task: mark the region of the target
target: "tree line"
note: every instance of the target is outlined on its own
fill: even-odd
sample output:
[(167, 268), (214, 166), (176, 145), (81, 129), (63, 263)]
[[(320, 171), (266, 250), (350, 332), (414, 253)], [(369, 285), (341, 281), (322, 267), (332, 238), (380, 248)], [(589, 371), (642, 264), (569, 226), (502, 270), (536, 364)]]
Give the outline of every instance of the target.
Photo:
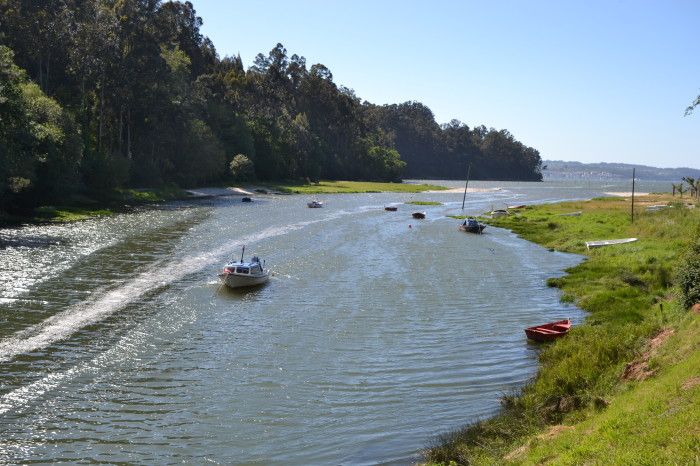
[(147, 0), (0, 0), (0, 209), (41, 204), (47, 199), (64, 200), (86, 195), (95, 196), (120, 187), (173, 185), (185, 187), (238, 180), (305, 180), (332, 179), (399, 181), (403, 178), (464, 179), (470, 162), (472, 179), (541, 180), (542, 161), (537, 150), (524, 145), (508, 132), (482, 126), (471, 128), (456, 120), (439, 126), (431, 110), (417, 101), (382, 106), (362, 101), (350, 88), (334, 83), (331, 71), (321, 63), (308, 66), (304, 57), (288, 53), (280, 43), (266, 55), (260, 53), (246, 71), (240, 56), (219, 58), (213, 43), (199, 31), (203, 23), (190, 2)]

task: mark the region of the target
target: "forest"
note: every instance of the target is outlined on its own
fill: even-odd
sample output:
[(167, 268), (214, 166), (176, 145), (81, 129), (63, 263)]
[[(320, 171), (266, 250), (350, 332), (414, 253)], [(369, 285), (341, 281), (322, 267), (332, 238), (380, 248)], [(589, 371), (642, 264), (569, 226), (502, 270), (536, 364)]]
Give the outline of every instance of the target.
[(258, 180), (342, 180), (399, 181), (403, 178), (438, 179), (464, 179), (471, 164), (471, 179), (541, 181), (543, 165), (538, 151), (519, 142), (507, 131), (482, 126), (471, 128), (457, 120), (439, 125), (428, 107), (415, 101), (379, 106), (363, 100), (351, 89), (334, 82), (331, 70), (321, 64), (308, 65), (304, 57), (289, 52), (279, 43), (267, 55), (260, 53), (246, 70), (240, 56), (219, 58), (213, 43), (199, 31), (203, 23), (190, 2), (147, 0), (0, 0), (0, 211), (85, 197), (91, 199), (122, 187), (187, 187)]

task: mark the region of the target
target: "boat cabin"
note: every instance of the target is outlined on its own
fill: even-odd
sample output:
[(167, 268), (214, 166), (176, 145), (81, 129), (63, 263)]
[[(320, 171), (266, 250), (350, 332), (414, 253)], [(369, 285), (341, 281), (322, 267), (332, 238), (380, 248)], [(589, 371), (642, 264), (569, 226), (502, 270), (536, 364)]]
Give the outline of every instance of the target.
[(224, 273), (228, 273), (241, 275), (258, 274), (263, 273), (262, 267), (258, 260), (248, 263), (234, 263), (224, 266)]

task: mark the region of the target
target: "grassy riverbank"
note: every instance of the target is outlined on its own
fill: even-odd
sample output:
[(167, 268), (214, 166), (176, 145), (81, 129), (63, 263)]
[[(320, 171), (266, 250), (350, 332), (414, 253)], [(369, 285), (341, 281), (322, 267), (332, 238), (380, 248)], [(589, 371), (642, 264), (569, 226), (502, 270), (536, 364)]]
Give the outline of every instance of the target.
[(371, 182), (349, 181), (321, 181), (317, 183), (283, 184), (277, 184), (271, 183), (265, 185), (270, 189), (283, 192), (297, 194), (319, 194), (342, 193), (416, 193), (428, 191), (439, 191), (452, 189), (443, 186), (420, 184), (398, 183)]
[[(77, 197), (60, 205), (46, 205), (27, 210), (18, 210), (10, 214), (0, 212), (0, 225), (30, 222), (63, 221), (79, 220), (99, 215), (107, 215), (135, 205), (190, 198), (186, 191), (178, 188), (148, 188), (144, 189), (119, 189), (110, 194), (101, 193), (99, 198)], [(227, 186), (226, 188), (238, 188), (245, 192), (256, 194), (276, 193), (297, 194), (372, 193), (388, 192), (399, 193), (418, 193), (428, 191), (439, 191), (451, 189), (444, 186), (417, 184), (341, 181), (322, 181), (318, 183), (260, 183), (255, 186), (244, 185), (236, 186)]]
[(150, 188), (148, 189), (120, 189), (110, 193), (100, 193), (97, 197), (75, 196), (58, 204), (48, 204), (30, 209), (17, 209), (10, 214), (0, 212), (0, 225), (5, 224), (82, 220), (87, 218), (120, 212), (132, 206), (186, 198), (186, 192), (177, 188)]
[[(584, 324), (576, 328), (564, 339), (542, 347), (538, 375), (520, 391), (503, 397), (504, 409), (499, 415), (444, 435), (425, 453), (429, 464), (696, 464), (700, 459), (700, 344), (697, 337), (700, 326), (700, 314), (682, 308), (677, 301), (674, 282), (679, 256), (700, 223), (700, 208), (689, 208), (671, 195), (652, 195), (636, 201), (635, 219), (631, 222), (630, 199), (609, 198), (526, 207), (516, 215), (487, 221), (492, 225), (510, 229), (522, 237), (548, 248), (585, 255), (587, 260), (567, 271), (567, 276), (549, 280), (548, 285), (561, 288), (563, 302), (573, 302), (590, 313)], [(636, 242), (587, 250), (585, 241), (622, 238), (637, 237)], [(675, 206), (648, 212), (645, 206), (670, 203)]]

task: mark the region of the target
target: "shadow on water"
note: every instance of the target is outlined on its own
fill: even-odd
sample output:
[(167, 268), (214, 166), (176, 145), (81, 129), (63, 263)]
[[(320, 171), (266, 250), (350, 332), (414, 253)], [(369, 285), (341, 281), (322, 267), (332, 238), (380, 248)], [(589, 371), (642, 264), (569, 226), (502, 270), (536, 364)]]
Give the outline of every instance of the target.
[(268, 280), (267, 282), (257, 285), (235, 288), (231, 288), (222, 284), (217, 284), (217, 290), (215, 295), (228, 299), (237, 300), (241, 298), (252, 297), (257, 295), (265, 288), (269, 286), (270, 282)]
[(15, 248), (48, 248), (48, 247), (66, 243), (66, 239), (61, 237), (41, 236), (28, 236), (4, 238), (0, 234), (0, 249)]

